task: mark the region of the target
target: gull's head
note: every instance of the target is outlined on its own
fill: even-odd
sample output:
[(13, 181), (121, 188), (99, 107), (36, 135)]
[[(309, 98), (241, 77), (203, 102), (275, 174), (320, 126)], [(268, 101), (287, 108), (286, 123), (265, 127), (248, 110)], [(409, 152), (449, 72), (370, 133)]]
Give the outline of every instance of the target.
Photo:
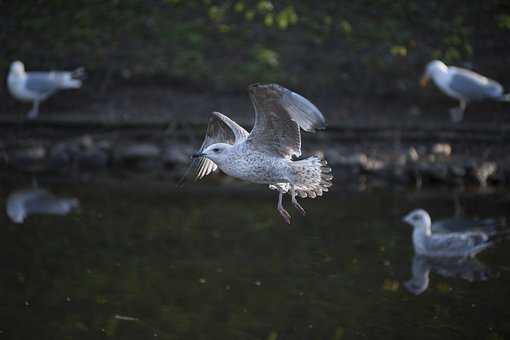
[(21, 76), (25, 74), (25, 69), (24, 64), (20, 61), (15, 61), (11, 63), (10, 70), (10, 74), (14, 75), (15, 76)]
[(448, 68), (442, 61), (438, 60), (433, 60), (426, 65), (425, 71), (420, 81), (420, 86), (425, 87), (431, 77), (434, 78), (437, 74), (447, 72)]
[(226, 143), (216, 143), (210, 145), (206, 148), (200, 153), (192, 155), (195, 157), (205, 157), (209, 159), (214, 162), (221, 167), (221, 165), (227, 161), (229, 157), (229, 152), (233, 146)]
[(403, 219), (403, 221), (409, 224), (415, 228), (421, 228), (426, 229), (430, 228), (431, 224), (431, 220), (430, 216), (425, 210), (421, 209), (417, 209), (412, 211), (406, 215)]
[(11, 220), (15, 223), (23, 223), (27, 215), (26, 211), (24, 207), (24, 206), (19, 205), (15, 205), (7, 208), (7, 214)]

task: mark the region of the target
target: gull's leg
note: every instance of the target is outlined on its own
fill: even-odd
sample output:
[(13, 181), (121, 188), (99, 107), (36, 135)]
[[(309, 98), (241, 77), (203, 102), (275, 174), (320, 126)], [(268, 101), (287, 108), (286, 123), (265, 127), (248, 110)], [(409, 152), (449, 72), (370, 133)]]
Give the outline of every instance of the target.
[(27, 118), (30, 119), (34, 119), (38, 116), (39, 112), (39, 101), (35, 100), (33, 103), (32, 109), (27, 113)]
[(457, 123), (463, 120), (464, 113), (467, 106), (467, 102), (464, 100), (460, 100), (459, 102), (459, 106), (451, 109), (450, 111), (450, 115), (452, 122)]
[(291, 193), (292, 203), (297, 210), (300, 211), (300, 212), (303, 216), (306, 215), (306, 212), (298, 202), (296, 198), (296, 195), (293, 184), (292, 186), (291, 184), (290, 187)]
[(284, 219), (287, 224), (290, 224), (290, 220), (291, 216), (290, 215), (283, 207), (282, 202), (283, 192), (279, 190), (278, 189), (279, 194), (277, 208), (278, 211)]

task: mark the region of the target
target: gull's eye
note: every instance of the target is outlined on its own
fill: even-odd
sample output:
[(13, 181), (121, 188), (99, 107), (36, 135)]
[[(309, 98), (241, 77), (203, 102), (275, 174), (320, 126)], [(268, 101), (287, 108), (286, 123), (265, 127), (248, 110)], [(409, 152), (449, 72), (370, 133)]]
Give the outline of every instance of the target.
[(219, 148), (215, 148), (214, 147), (213, 152), (217, 153), (221, 150)]
[(421, 219), (419, 215), (416, 215), (412, 217), (412, 220), (415, 221), (419, 221)]

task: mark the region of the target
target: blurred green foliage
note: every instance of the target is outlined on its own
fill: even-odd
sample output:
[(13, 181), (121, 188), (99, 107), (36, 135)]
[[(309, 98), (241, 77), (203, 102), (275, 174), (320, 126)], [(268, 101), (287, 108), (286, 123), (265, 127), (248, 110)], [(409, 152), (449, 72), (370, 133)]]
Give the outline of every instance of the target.
[(142, 81), (160, 81), (216, 90), (242, 90), (247, 84), (257, 81), (283, 82), (291, 86), (322, 91), (327, 87), (354, 93), (353, 86), (346, 79), (360, 83), (357, 87), (380, 91), (393, 86), (384, 79), (389, 74), (415, 82), (415, 75), (430, 58), (441, 58), (447, 62), (490, 65), (494, 76), (506, 73), (502, 65), (509, 63), (510, 41), (506, 36), (510, 27), (510, 2), (500, 0), (490, 0), (459, 5), (458, 1), (388, 1), (305, 1), (233, 0), (229, 1), (207, 0), (109, 0), (100, 1), (29, 0), (9, 2), (0, 1), (0, 39), (2, 46), (0, 53), (0, 67), (5, 70), (13, 59), (21, 59), (32, 69), (85, 66), (97, 82), (112, 77), (117, 80)]

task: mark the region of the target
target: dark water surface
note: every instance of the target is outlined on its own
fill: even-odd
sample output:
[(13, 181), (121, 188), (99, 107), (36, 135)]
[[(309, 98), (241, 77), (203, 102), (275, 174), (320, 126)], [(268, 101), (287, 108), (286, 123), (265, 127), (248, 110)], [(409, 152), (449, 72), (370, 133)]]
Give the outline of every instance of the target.
[[(426, 208), (435, 218), (452, 216), (455, 204), (451, 190), (411, 192), (382, 189), (363, 192), (333, 192), (321, 199), (301, 201), (309, 215), (303, 217), (286, 202), (293, 219), (292, 226), (285, 225), (275, 209), (276, 194), (261, 187), (251, 186), (231, 188), (207, 183), (192, 184), (179, 191), (171, 184), (135, 182), (97, 183), (64, 183), (52, 179), (38, 183), (56, 194), (80, 199), (80, 208), (66, 216), (29, 216), (23, 224), (12, 223), (4, 212), (0, 216), (1, 233), (0, 244), (0, 339), (271, 339), (510, 339), (510, 242), (503, 243), (479, 255), (480, 266), (486, 268), (488, 280), (471, 282), (461, 277), (447, 277), (442, 270), (431, 271), (428, 287), (420, 296), (405, 290), (404, 284), (411, 276), (412, 261), (411, 228), (400, 221), (403, 214), (417, 207)], [(482, 193), (459, 193), (459, 202), (468, 217), (510, 217), (510, 192), (499, 191)], [(31, 184), (25, 180), (1, 178), (0, 199), (4, 208), (9, 192)]]

